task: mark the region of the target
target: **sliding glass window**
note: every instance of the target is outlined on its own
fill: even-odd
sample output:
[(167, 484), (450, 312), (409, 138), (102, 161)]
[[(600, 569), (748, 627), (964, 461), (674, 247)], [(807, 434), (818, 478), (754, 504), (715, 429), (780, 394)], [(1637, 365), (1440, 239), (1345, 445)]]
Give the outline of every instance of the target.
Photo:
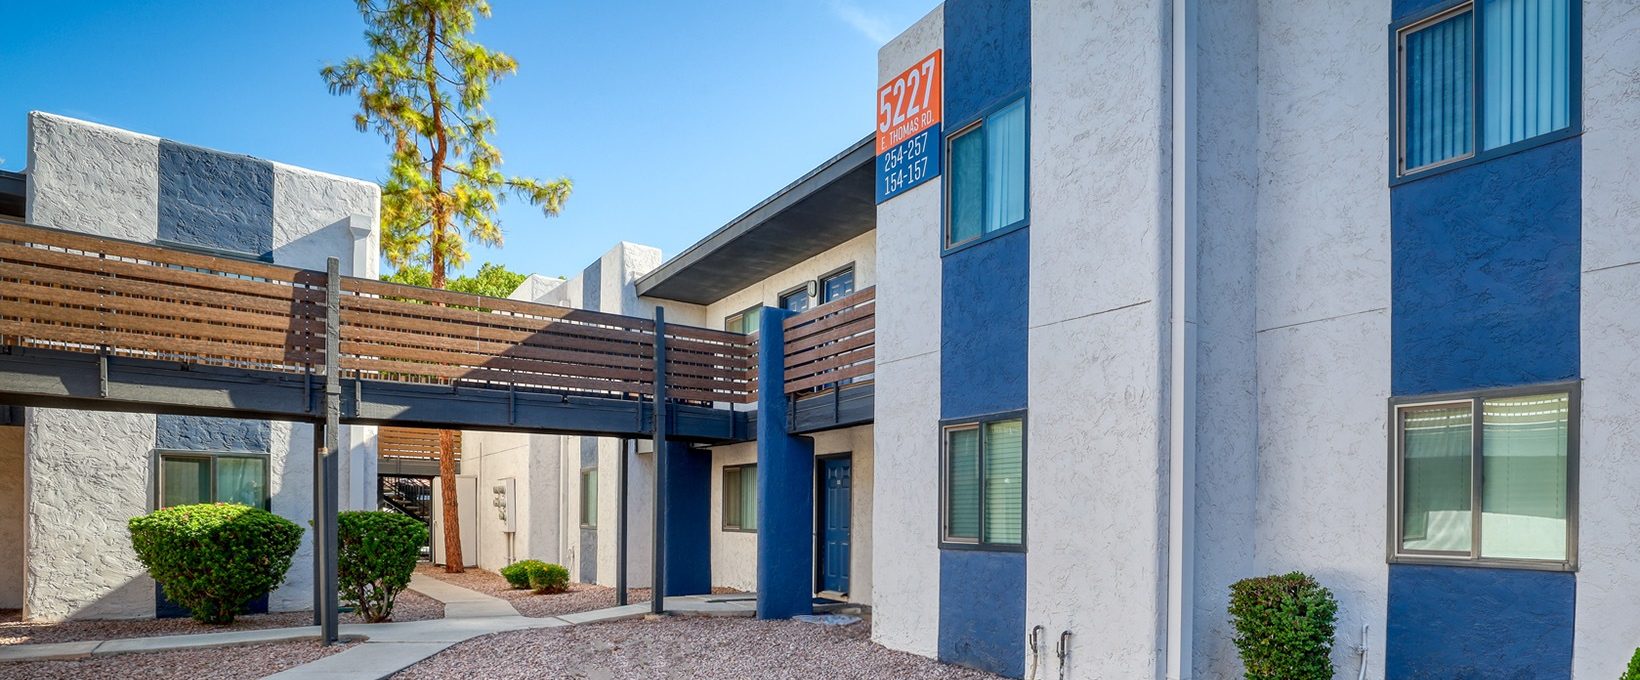
[(948, 546), (1022, 549), (1025, 539), (1024, 434), (1022, 418), (1012, 417), (953, 424), (944, 427), (945, 452), (943, 470), (942, 543)]
[(1027, 101), (1022, 97), (1002, 106), (979, 121), (952, 135), (947, 142), (950, 162), (946, 201), (946, 247), (956, 246), (1022, 223), (1026, 220), (1027, 188)]

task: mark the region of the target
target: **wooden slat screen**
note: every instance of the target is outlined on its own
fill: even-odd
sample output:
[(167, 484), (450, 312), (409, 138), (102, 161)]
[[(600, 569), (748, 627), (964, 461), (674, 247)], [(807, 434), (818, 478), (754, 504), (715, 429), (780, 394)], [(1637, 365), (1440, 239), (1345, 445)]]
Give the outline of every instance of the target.
[[(435, 461), (439, 459), (439, 430), (433, 429), (380, 426), (378, 430), (377, 446), (379, 458), (427, 459)], [(454, 447), (455, 459), (458, 463), (461, 459), (462, 446), (461, 431), (457, 429), (454, 433)]]
[(791, 394), (823, 387), (846, 380), (854, 381), (872, 376), (874, 372), (874, 312), (875, 292), (874, 286), (786, 319), (782, 325), (785, 333), (784, 366), (785, 393)]

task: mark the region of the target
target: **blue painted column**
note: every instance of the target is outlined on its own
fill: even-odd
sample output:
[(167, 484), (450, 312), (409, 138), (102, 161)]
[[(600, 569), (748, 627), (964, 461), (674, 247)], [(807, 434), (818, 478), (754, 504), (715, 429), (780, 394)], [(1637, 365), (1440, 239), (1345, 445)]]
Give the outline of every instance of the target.
[(710, 594), (711, 584), (710, 555), (711, 454), (690, 448), (686, 443), (667, 442), (667, 450), (665, 515), (664, 574), (666, 596)]
[(757, 613), (761, 619), (780, 619), (812, 613), (814, 548), (813, 515), (815, 489), (815, 461), (812, 439), (787, 434), (787, 401), (784, 389), (784, 349), (783, 322), (792, 312), (766, 307), (761, 312), (758, 365), (759, 397), (756, 423), (758, 480)]

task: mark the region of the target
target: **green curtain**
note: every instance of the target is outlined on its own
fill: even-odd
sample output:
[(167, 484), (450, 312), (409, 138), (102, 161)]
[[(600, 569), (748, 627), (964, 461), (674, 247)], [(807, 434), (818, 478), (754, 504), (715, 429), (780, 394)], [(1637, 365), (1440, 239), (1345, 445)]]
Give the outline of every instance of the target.
[(741, 528), (754, 532), (758, 528), (757, 519), (758, 504), (757, 499), (757, 466), (749, 465), (741, 468), (739, 493), (741, 498), (740, 505), (742, 514), (741, 519)]
[(209, 502), (211, 483), (211, 462), (209, 458), (182, 457), (162, 457), (160, 461), (162, 485), (158, 502), (160, 507), (166, 507)]
[(598, 473), (596, 469), (582, 471), (581, 486), (581, 525), (588, 527), (597, 527), (598, 496)]
[(1471, 404), (1466, 403), (1411, 409), (1402, 412), (1403, 442), (1403, 548), (1410, 550), (1471, 552), (1473, 543), (1471, 484), (1472, 480), (1471, 440), (1473, 415)]
[(985, 424), (984, 452), (985, 488), (984, 541), (988, 543), (1007, 544), (1020, 544), (1023, 540), (1023, 440), (1022, 420), (1006, 420)]
[(260, 458), (221, 456), (216, 460), (217, 502), (236, 503), (264, 509), (269, 497), (266, 476), (266, 460)]
[(950, 188), (949, 209), (949, 243), (955, 245), (980, 236), (983, 231), (985, 191), (985, 136), (982, 128), (959, 135), (951, 139), (950, 146), (951, 154), (949, 176)]
[(947, 538), (963, 540), (978, 540), (980, 536), (979, 441), (979, 430), (974, 428), (947, 431)]
[(1566, 558), (1569, 395), (1564, 393), (1484, 400), (1483, 409), (1483, 430), (1482, 557), (1559, 560)]

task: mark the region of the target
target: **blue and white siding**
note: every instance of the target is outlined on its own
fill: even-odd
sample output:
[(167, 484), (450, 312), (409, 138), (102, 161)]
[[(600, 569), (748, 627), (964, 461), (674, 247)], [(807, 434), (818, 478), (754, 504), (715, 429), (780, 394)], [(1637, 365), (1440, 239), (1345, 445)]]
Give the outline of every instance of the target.
[[(343, 273), (375, 277), (379, 191), (375, 184), (197, 147), (58, 116), (34, 112), (29, 118), (28, 221), (41, 225), (132, 240), (207, 247), (292, 266), (323, 269), (326, 257), (339, 256)], [(273, 422), (29, 409), (25, 431), (24, 609), (30, 619), (153, 616), (155, 609), (154, 587), (129, 549), (125, 521), (152, 509), (156, 448), (264, 453), (270, 458), (272, 511), (305, 526), (312, 513), (312, 426)], [(341, 481), (343, 507), (373, 507), (375, 484), (374, 428), (344, 427), (341, 441), (349, 453)], [(311, 607), (311, 545), (303, 544), (285, 584), (269, 597), (274, 611)]]

